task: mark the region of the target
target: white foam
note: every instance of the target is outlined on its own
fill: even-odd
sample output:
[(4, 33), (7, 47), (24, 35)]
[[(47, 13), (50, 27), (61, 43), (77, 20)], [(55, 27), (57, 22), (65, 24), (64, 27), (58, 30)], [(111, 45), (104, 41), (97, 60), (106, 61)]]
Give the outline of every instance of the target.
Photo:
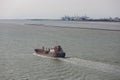
[[(85, 67), (98, 70), (99, 71), (111, 73), (116, 73), (120, 74), (120, 66), (108, 64), (100, 62), (96, 62), (87, 60), (85, 60), (78, 58), (56, 58), (62, 61), (68, 62), (73, 64)], [(35, 55), (45, 58), (46, 58), (57, 59), (55, 58), (54, 58), (42, 55), (39, 55), (35, 53), (32, 54)]]
[(119, 73), (120, 75), (120, 66), (108, 64), (100, 62), (97, 62), (86, 60), (81, 59), (77, 58), (65, 58), (67, 59), (60, 58), (60, 60), (71, 63), (76, 65), (80, 65), (81, 66), (90, 68), (99, 70), (100, 71), (111, 73)]

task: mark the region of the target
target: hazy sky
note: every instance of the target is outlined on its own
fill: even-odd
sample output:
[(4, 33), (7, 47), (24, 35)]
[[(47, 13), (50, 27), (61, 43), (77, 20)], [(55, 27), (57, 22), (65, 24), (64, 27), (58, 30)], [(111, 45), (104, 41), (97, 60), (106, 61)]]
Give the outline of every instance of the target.
[(120, 0), (0, 0), (0, 18), (59, 18), (66, 15), (73, 16), (82, 16), (86, 14), (88, 16), (93, 18), (108, 17), (120, 17)]

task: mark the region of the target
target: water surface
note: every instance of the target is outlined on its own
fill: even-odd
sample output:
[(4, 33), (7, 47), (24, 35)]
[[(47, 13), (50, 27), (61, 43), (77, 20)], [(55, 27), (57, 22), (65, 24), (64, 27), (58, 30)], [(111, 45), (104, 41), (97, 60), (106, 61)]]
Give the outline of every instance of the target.
[[(92, 22), (76, 22), (46, 21), (0, 21), (0, 79), (3, 80), (119, 80), (120, 78), (120, 33), (119, 29), (120, 23), (112, 23), (96, 22), (98, 23)], [(37, 56), (33, 55), (35, 47), (36, 48), (40, 48), (43, 46), (48, 47), (52, 47), (57, 44), (60, 44), (63, 48), (69, 58), (65, 59), (55, 59)], [(68, 28), (64, 28), (64, 26), (71, 27), (83, 27), (87, 28), (102, 27), (102, 29), (110, 29), (109, 31), (107, 30), (96, 30), (88, 29)], [(43, 25), (27, 25), (29, 24), (45, 24)], [(50, 27), (52, 26), (62, 26), (60, 27)]]

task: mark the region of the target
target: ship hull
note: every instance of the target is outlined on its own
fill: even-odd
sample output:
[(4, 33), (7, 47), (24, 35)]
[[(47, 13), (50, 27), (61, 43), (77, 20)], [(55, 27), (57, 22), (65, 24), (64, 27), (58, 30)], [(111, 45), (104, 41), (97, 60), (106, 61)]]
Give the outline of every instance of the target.
[(47, 56), (48, 57), (52, 57), (65, 58), (65, 54), (66, 56), (65, 52), (59, 53), (51, 53), (48, 51), (46, 51), (42, 49), (36, 49), (34, 50), (37, 55)]

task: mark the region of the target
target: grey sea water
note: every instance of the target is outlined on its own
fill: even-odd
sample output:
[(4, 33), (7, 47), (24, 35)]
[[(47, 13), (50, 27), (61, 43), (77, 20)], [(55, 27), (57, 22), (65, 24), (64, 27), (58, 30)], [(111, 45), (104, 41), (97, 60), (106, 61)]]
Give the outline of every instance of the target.
[[(41, 21), (13, 20), (15, 21), (7, 20), (1, 20), (0, 23), (0, 80), (120, 80), (120, 23), (108, 22), (75, 22), (55, 21)], [(48, 47), (46, 48), (52, 47), (57, 44), (60, 44), (63, 48), (69, 58), (63, 59), (56, 59), (44, 57), (33, 55), (35, 47), (36, 48), (40, 48), (43, 46)]]

